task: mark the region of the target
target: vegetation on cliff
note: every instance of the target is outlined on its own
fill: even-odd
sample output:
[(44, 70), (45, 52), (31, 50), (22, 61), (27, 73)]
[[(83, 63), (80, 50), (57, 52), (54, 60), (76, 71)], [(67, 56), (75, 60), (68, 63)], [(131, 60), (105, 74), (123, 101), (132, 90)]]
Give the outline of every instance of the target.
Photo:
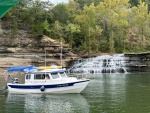
[(38, 35), (46, 35), (55, 39), (62, 39), (64, 43), (68, 44), (74, 51), (79, 52), (86, 52), (91, 53), (106, 52), (113, 53), (117, 52), (121, 53), (126, 52), (141, 52), (150, 50), (150, 16), (148, 8), (148, 2), (141, 1), (139, 2), (131, 0), (73, 0), (69, 0), (68, 4), (61, 3), (54, 6), (50, 1), (30, 0), (31, 1), (25, 0), (21, 0), (21, 2), (4, 16), (1, 20), (2, 24), (2, 28), (6, 30), (10, 30), (9, 34), (12, 38), (19, 34), (19, 30), (24, 30), (33, 35), (31, 37), (35, 37)]

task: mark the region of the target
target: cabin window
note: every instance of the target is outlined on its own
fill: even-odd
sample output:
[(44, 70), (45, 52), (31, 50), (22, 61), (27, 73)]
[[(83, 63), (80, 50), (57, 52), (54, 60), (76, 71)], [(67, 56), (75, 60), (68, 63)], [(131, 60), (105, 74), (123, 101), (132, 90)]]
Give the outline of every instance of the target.
[(52, 78), (55, 79), (59, 78), (59, 74), (57, 73), (51, 73)]
[(46, 74), (45, 79), (48, 79), (46, 80), (50, 79), (50, 78), (49, 74)]
[(31, 79), (31, 75), (26, 75), (26, 79)]
[(34, 79), (45, 79), (45, 74), (36, 74), (35, 76), (34, 74)]
[(66, 74), (64, 72), (60, 72), (61, 77), (66, 77)]

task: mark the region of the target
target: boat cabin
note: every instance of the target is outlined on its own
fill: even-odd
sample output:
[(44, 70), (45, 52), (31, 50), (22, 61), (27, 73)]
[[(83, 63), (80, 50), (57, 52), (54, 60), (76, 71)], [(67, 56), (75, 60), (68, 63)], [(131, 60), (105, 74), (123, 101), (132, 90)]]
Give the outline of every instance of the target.
[(62, 70), (52, 71), (39, 71), (25, 74), (25, 83), (30, 83), (34, 81), (42, 81), (40, 82), (44, 81), (55, 80), (59, 80), (63, 78), (67, 78), (67, 76), (64, 70), (60, 69)]
[(61, 94), (68, 93), (80, 93), (87, 85), (89, 81), (88, 79), (78, 79), (75, 77), (70, 77), (66, 75), (66, 69), (61, 69), (57, 68), (47, 67), (41, 68), (33, 66), (28, 66), (26, 67), (13, 67), (8, 69), (8, 72), (19, 71), (24, 72), (25, 74), (25, 83), (19, 83), (19, 79), (18, 78), (14, 78), (9, 82), (7, 84), (7, 86), (6, 86), (9, 92), (18, 93), (50, 93), (54, 94), (57, 93)]

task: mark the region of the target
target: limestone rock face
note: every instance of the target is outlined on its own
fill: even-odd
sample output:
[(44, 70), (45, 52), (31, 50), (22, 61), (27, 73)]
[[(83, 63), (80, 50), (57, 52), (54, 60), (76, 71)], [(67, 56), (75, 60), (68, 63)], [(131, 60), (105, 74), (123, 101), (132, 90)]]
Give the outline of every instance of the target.
[(42, 35), (40, 42), (41, 42), (41, 46), (60, 46), (60, 42), (57, 41), (51, 38), (44, 35), (43, 37)]
[[(45, 61), (47, 65), (61, 65), (61, 59), (63, 64), (62, 65), (63, 67), (67, 67), (68, 63), (72, 58), (76, 58), (77, 56), (76, 54), (72, 53), (70, 48), (66, 45), (58, 41), (44, 35), (43, 36), (33, 37), (31, 38), (27, 37), (23, 37), (9, 38), (5, 37), (5, 36), (0, 39), (1, 42), (5, 42), (0, 44), (0, 58), (4, 60), (3, 61), (0, 65), (0, 67), (10, 67), (18, 65), (18, 66), (23, 65), (24, 67), (25, 63), (27, 65), (45, 65)], [(24, 35), (28, 36), (28, 35), (24, 33)], [(46, 57), (46, 62), (45, 60)]]

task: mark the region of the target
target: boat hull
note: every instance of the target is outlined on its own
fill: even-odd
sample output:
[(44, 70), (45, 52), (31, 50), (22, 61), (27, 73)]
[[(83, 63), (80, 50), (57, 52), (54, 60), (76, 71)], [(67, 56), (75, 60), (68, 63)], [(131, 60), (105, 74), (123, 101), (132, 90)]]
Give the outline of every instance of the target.
[(9, 93), (44, 93), (57, 94), (72, 93), (79, 93), (84, 90), (84, 89), (87, 85), (89, 82), (89, 80), (81, 80), (79, 81), (67, 83), (55, 84), (35, 84), (37, 85), (33, 84), (13, 84), (9, 83), (7, 84)]

